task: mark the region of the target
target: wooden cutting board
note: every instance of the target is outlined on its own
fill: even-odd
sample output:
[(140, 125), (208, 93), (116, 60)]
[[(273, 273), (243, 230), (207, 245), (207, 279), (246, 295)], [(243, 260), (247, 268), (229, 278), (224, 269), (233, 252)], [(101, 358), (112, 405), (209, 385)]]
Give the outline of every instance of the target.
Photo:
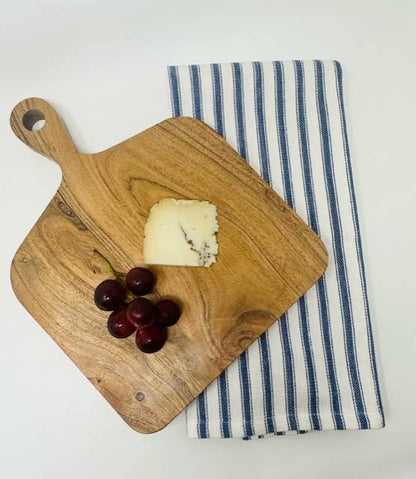
[[(138, 432), (151, 433), (164, 427), (193, 400), (235, 359), (318, 280), (327, 266), (327, 253), (319, 238), (219, 135), (200, 121), (186, 117), (168, 119), (105, 151), (95, 154), (83, 154), (75, 148), (59, 116), (47, 102), (38, 98), (29, 98), (18, 104), (11, 114), (11, 126), (16, 136), (37, 152), (57, 162), (63, 173), (62, 182), (56, 194), (26, 238), (14, 257), (11, 274), (14, 291), (25, 308), (58, 344), (127, 423)], [(114, 339), (107, 331), (106, 322), (108, 314), (96, 308), (93, 301), (94, 288), (110, 275), (100, 255), (106, 257), (118, 271), (126, 272), (134, 266), (143, 265), (143, 230), (150, 208), (163, 198), (207, 200), (217, 206), (219, 227), (217, 263), (208, 268), (153, 266), (157, 282), (152, 298), (175, 298), (182, 304), (183, 314), (178, 324), (169, 329), (168, 343), (156, 354), (143, 354), (135, 346), (134, 336), (123, 340)], [(32, 131), (32, 125), (40, 119), (46, 119), (42, 130)]]

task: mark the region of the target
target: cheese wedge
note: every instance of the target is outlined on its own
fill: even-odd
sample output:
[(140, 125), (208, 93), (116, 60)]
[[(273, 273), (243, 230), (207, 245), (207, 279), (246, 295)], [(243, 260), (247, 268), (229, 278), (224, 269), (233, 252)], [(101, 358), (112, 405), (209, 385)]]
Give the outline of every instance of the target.
[(217, 213), (216, 206), (206, 201), (188, 200), (164, 199), (151, 208), (145, 228), (144, 237), (144, 263), (151, 264), (208, 267), (216, 262), (216, 256), (218, 252), (218, 245), (216, 237), (219, 227), (216, 217)]

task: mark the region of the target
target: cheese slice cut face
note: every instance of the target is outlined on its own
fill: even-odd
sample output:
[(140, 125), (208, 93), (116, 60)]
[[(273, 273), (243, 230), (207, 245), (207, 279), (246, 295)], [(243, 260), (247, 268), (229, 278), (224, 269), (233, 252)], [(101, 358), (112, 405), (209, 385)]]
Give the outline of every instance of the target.
[(218, 245), (216, 237), (218, 230), (217, 213), (216, 206), (206, 201), (188, 200), (164, 199), (151, 208), (145, 228), (144, 237), (144, 262), (148, 264), (208, 267), (216, 262), (216, 256), (218, 252)]

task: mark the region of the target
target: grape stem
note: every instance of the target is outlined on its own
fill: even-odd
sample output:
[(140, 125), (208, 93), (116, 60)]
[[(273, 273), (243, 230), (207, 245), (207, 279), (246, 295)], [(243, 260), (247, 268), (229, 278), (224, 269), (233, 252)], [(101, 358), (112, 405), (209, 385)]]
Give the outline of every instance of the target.
[(93, 252), (96, 254), (104, 261), (106, 265), (108, 270), (112, 275), (115, 279), (125, 286), (124, 281), (123, 274), (115, 270), (110, 261), (101, 253), (96, 249), (94, 247)]

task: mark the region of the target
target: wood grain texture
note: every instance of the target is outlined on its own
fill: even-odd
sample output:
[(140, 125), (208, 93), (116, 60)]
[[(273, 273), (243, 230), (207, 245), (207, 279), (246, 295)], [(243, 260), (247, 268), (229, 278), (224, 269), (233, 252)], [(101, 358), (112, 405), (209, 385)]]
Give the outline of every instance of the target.
[[(317, 236), (220, 136), (203, 123), (191, 118), (171, 118), (101, 153), (84, 155), (76, 149), (54, 109), (44, 100), (32, 97), (18, 104), (11, 114), (11, 126), (17, 137), (39, 153), (57, 162), (62, 169), (63, 179), (58, 191), (16, 253), (11, 270), (13, 288), (21, 303), (58, 344), (130, 426), (143, 433), (154, 432), (164, 427), (260, 335), (317, 281), (327, 267), (326, 249)], [(132, 267), (143, 264), (143, 230), (150, 208), (163, 198), (207, 200), (217, 206), (219, 227), (217, 263), (209, 268), (153, 266), (157, 282), (152, 298), (169, 297), (178, 299), (183, 307), (183, 314), (178, 324), (170, 329), (167, 345), (157, 354), (145, 355), (136, 348), (133, 337), (123, 340), (113, 339), (106, 330), (107, 314), (96, 309), (93, 300), (94, 287), (110, 275), (94, 249), (109, 259), (116, 270), (126, 272)], [(46, 121), (41, 131), (29, 131), (33, 122), (43, 116)]]

